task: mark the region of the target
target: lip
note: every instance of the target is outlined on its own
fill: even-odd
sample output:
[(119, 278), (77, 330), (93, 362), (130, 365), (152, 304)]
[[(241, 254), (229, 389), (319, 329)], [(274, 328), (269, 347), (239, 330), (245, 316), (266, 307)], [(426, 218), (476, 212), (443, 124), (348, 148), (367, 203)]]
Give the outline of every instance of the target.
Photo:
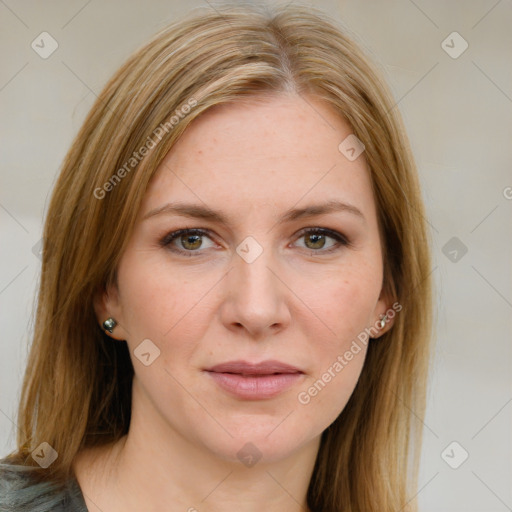
[(221, 389), (232, 395), (245, 400), (258, 400), (272, 398), (288, 389), (299, 381), (303, 379), (304, 373), (297, 367), (275, 360), (269, 360), (258, 363), (250, 363), (238, 360), (219, 364), (205, 370)]
[(276, 373), (282, 374), (299, 373), (303, 373), (299, 368), (282, 362), (277, 360), (266, 360), (259, 363), (251, 363), (241, 360), (235, 360), (222, 363), (206, 369), (206, 371), (218, 373), (229, 373), (247, 375), (270, 375)]

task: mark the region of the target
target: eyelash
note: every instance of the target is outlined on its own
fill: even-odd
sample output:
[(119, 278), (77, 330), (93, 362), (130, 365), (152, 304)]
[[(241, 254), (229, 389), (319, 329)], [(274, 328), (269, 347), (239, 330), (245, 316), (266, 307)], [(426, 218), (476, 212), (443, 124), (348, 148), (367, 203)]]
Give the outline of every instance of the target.
[[(194, 251), (179, 249), (171, 246), (172, 242), (179, 237), (186, 234), (191, 235), (205, 236), (211, 239), (209, 231), (198, 228), (185, 228), (169, 233), (160, 241), (160, 245), (167, 248), (173, 252), (181, 255), (185, 255), (189, 257), (196, 257), (202, 255), (200, 248)], [(312, 253), (329, 254), (338, 250), (342, 247), (347, 247), (351, 245), (348, 239), (342, 234), (332, 230), (324, 228), (318, 228), (306, 228), (297, 236), (296, 240), (297, 240), (307, 235), (316, 234), (327, 236), (334, 239), (337, 243), (328, 249), (324, 250), (318, 249), (320, 250), (309, 249)]]

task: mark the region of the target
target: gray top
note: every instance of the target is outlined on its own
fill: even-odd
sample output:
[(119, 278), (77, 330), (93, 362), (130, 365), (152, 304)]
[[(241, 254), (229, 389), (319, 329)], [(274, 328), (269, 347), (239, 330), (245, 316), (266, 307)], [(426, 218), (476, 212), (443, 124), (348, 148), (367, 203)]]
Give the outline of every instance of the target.
[(72, 478), (63, 490), (51, 482), (38, 483), (31, 479), (30, 467), (10, 464), (0, 459), (0, 512), (88, 512), (82, 492), (76, 479)]

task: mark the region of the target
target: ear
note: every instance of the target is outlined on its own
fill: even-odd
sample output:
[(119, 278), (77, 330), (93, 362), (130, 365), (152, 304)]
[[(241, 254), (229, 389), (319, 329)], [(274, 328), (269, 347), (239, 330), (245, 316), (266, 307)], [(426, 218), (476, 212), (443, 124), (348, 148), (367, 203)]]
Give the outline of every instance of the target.
[[(396, 314), (402, 309), (402, 305), (388, 292), (383, 288), (379, 297), (379, 299), (376, 305), (375, 311), (371, 329), (372, 334), (376, 333), (370, 337), (376, 339), (378, 338), (391, 329), (394, 324)], [(384, 327), (380, 327), (381, 318), (386, 315)]]
[[(97, 320), (102, 330), (109, 336), (117, 340), (126, 340), (126, 331), (123, 326), (124, 322), (118, 288), (114, 283), (107, 288), (98, 289), (93, 298), (93, 305)], [(112, 333), (103, 329), (103, 322), (110, 317), (117, 321)]]

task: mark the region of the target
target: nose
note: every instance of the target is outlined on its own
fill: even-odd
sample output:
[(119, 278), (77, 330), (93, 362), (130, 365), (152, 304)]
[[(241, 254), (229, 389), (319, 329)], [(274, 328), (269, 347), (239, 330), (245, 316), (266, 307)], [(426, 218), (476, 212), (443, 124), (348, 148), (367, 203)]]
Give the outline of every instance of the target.
[(264, 249), (262, 253), (253, 261), (243, 259), (238, 253), (234, 253), (232, 265), (224, 280), (224, 288), (223, 301), (221, 307), (221, 320), (228, 329), (239, 335), (244, 331), (254, 338), (265, 338), (282, 330), (290, 324), (290, 314), (288, 302), (292, 293), (286, 285), (286, 281), (277, 259), (273, 257), (271, 249)]

